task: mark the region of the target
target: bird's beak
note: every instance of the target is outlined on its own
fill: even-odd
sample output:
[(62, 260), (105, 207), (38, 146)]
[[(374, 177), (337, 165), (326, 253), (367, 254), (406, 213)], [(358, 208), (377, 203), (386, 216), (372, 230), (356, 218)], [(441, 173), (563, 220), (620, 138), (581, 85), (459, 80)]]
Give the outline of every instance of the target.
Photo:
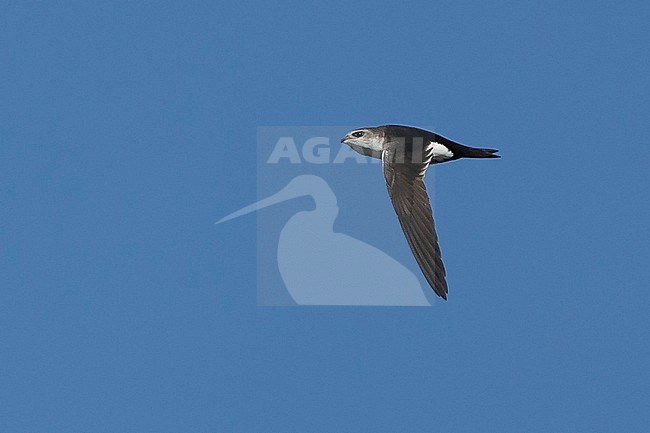
[(345, 135), (341, 140), (341, 143), (345, 143), (346, 141), (347, 140), (351, 138), (349, 135)]
[(257, 202), (243, 208), (224, 217), (214, 224), (218, 224), (247, 214), (281, 202), (305, 195), (309, 195), (309, 192), (296, 187), (296, 183), (292, 181), (288, 185), (278, 192), (269, 197), (262, 199)]

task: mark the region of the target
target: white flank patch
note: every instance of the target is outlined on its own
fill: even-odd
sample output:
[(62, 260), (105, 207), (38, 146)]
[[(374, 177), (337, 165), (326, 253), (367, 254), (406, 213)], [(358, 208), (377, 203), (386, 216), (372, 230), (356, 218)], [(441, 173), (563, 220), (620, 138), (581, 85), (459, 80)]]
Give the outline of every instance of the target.
[(441, 162), (450, 159), (455, 155), (451, 152), (448, 148), (442, 144), (435, 142), (430, 142), (431, 147), (428, 149), (432, 155), (431, 160), (437, 162)]

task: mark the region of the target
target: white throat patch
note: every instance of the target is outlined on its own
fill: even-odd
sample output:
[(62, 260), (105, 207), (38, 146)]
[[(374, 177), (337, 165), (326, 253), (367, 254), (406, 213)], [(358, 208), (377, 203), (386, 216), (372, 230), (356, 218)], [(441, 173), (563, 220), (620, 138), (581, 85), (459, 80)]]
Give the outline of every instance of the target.
[(382, 140), (378, 138), (374, 138), (366, 144), (365, 142), (363, 146), (376, 152), (380, 152), (383, 150), (382, 147)]

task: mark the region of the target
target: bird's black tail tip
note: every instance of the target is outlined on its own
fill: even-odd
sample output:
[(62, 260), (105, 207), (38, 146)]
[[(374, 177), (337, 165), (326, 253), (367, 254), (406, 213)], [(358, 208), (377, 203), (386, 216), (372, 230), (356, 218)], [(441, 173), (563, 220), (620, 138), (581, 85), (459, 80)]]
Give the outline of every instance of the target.
[(502, 156), (496, 154), (499, 150), (495, 149), (481, 148), (472, 148), (462, 156), (470, 158), (499, 158)]

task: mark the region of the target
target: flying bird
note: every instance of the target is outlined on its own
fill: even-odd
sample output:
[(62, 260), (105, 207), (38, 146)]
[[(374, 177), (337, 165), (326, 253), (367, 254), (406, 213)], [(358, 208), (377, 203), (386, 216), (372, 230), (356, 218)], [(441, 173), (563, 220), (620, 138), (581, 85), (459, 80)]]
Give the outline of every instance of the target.
[(445, 268), (443, 264), (430, 203), (423, 179), (429, 165), (465, 158), (499, 158), (495, 149), (475, 148), (462, 145), (432, 132), (417, 128), (397, 125), (382, 126), (356, 129), (349, 132), (340, 140), (358, 153), (382, 160), (383, 172), (389, 195), (403, 231), (412, 252), (427, 281), (436, 294), (446, 300), (448, 291)]

